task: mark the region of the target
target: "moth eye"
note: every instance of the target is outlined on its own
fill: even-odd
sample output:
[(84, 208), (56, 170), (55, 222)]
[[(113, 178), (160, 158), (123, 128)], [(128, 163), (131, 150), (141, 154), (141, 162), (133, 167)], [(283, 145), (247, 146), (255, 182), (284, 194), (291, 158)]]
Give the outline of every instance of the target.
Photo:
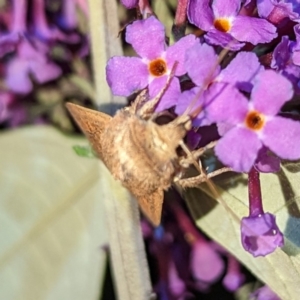
[(214, 27), (218, 30), (222, 32), (228, 32), (230, 30), (231, 26), (231, 25), (229, 20), (224, 18), (219, 18), (221, 19), (216, 19), (214, 22)]
[(159, 58), (154, 60), (149, 63), (149, 68), (150, 74), (156, 77), (159, 77), (165, 74), (166, 74), (167, 70), (167, 66), (165, 61), (163, 59)]
[(245, 121), (246, 125), (249, 129), (255, 130), (259, 130), (263, 127), (265, 122), (264, 120), (264, 116), (258, 112), (256, 111), (250, 111), (247, 116)]

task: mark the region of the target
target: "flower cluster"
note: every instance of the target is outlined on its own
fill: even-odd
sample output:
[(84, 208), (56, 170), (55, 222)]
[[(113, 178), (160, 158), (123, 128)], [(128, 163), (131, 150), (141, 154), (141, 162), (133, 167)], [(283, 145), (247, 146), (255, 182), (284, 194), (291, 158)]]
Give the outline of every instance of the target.
[[(75, 10), (77, 6), (87, 14), (87, 2), (80, 0), (70, 0), (62, 1), (60, 6), (53, 6), (43, 0), (11, 0), (3, 4), (0, 21), (1, 28), (0, 35), (0, 70), (3, 80), (0, 89), (0, 123), (7, 121), (12, 126), (23, 123), (26, 119), (24, 105), (22, 101), (29, 93), (33, 92), (35, 86), (50, 83), (62, 76), (66, 71), (63, 65), (70, 62), (74, 57), (75, 52), (77, 57), (84, 53), (88, 45), (86, 38), (80, 35), (78, 28), (78, 21)], [(71, 46), (77, 50), (70, 50)], [(2, 100), (9, 98), (10, 101)]]
[[(300, 64), (299, 25), (293, 25), (299, 20), (298, 13), (299, 7), (288, 1), (259, 1), (221, 0), (190, 0), (185, 11), (188, 21), (204, 32), (202, 37), (191, 34), (178, 37), (180, 30), (175, 28), (175, 42), (170, 46), (166, 41), (164, 27), (155, 16), (148, 16), (127, 26), (125, 40), (131, 45), (139, 57), (113, 57), (108, 61), (106, 71), (108, 84), (115, 95), (128, 96), (144, 88), (148, 88), (149, 98), (153, 98), (163, 89), (175, 65), (174, 76), (157, 106), (156, 111), (168, 109), (179, 115), (189, 112), (193, 117), (194, 130), (215, 126), (218, 131), (218, 140), (215, 147), (215, 154), (224, 165), (237, 172), (264, 172), (277, 172), (280, 167), (280, 159), (296, 160), (300, 158), (300, 124), (292, 114), (281, 109), (293, 98), (294, 94), (299, 94)], [(242, 243), (245, 249), (255, 255), (265, 255), (283, 245), (282, 235), (276, 225), (274, 216), (263, 212), (262, 208), (254, 214), (252, 210), (253, 197), (250, 191), (250, 215), (242, 220)], [(144, 1), (123, 1), (128, 8), (137, 7)], [(219, 54), (222, 47), (227, 49), (227, 58), (220, 63)], [(294, 27), (294, 37), (284, 35), (284, 28)], [(175, 22), (175, 27), (179, 19), (184, 20), (181, 15)], [(256, 228), (252, 236), (251, 231)]]
[(164, 213), (165, 217), (163, 221), (164, 226), (160, 226), (154, 229), (149, 225), (147, 221), (142, 221), (142, 227), (146, 243), (152, 256), (153, 261), (151, 267), (156, 268), (159, 275), (159, 279), (154, 281), (154, 289), (160, 299), (193, 299), (196, 295), (200, 297), (201, 293), (207, 294), (212, 288), (214, 284), (219, 283), (223, 294), (236, 291), (245, 281), (245, 275), (242, 273), (241, 266), (235, 258), (222, 247), (214, 242), (210, 241), (198, 230), (189, 217), (182, 205), (179, 195), (170, 192), (166, 197)]

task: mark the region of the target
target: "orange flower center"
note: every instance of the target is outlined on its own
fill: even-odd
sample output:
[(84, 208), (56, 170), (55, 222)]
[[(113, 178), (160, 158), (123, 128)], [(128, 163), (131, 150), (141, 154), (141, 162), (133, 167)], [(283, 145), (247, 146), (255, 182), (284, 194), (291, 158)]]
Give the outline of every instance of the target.
[(252, 111), (247, 114), (245, 122), (247, 127), (250, 129), (255, 130), (259, 130), (263, 127), (265, 122), (264, 117), (263, 115), (256, 111)]
[(156, 77), (159, 77), (163, 75), (167, 72), (167, 67), (166, 63), (163, 59), (159, 58), (158, 59), (152, 60), (149, 64), (149, 68), (150, 74)]
[(229, 23), (228, 19), (222, 18), (218, 19), (217, 18), (214, 22), (214, 27), (218, 30), (222, 32), (228, 32), (230, 30), (231, 26), (230, 21)]

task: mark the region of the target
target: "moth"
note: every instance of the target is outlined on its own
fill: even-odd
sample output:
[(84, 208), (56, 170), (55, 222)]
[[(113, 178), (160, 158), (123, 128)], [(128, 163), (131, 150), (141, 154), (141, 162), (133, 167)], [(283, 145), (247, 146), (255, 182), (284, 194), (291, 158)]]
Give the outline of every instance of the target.
[[(186, 168), (193, 163), (195, 159), (203, 153), (203, 149), (196, 150), (192, 155), (183, 143), (183, 139), (192, 127), (192, 121), (190, 116), (185, 114), (164, 125), (159, 125), (155, 121), (154, 109), (165, 91), (172, 76), (170, 76), (166, 85), (154, 99), (148, 101), (146, 90), (142, 91), (131, 105), (118, 111), (113, 117), (98, 111), (91, 110), (71, 103), (66, 104), (67, 108), (91, 144), (96, 153), (104, 163), (116, 180), (120, 181), (136, 198), (142, 211), (154, 226), (158, 226), (161, 218), (164, 191), (168, 189), (174, 181), (179, 181), (184, 185), (186, 179), (180, 179)], [(179, 156), (177, 151), (180, 146), (189, 154), (185, 157)], [(199, 182), (199, 177), (191, 183)]]

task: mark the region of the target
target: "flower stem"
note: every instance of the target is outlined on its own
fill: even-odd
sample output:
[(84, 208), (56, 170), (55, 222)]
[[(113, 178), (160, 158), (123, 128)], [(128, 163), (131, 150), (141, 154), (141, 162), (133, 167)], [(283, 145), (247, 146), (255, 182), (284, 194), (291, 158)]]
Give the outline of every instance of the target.
[(139, 0), (139, 4), (138, 4), (140, 12), (143, 17), (143, 19), (146, 19), (148, 16), (153, 14), (153, 11), (150, 5), (148, 0)]
[[(104, 193), (100, 197), (105, 201), (108, 229), (109, 227), (109, 246), (111, 262), (118, 299), (127, 300), (134, 300), (149, 299), (151, 294), (151, 286), (149, 272), (144, 247), (139, 219), (139, 213), (137, 203), (126, 189), (113, 179), (106, 168), (103, 165), (100, 170), (101, 174), (101, 190)], [(120, 42), (118, 38), (119, 27), (117, 13), (117, 5), (115, 0), (89, 0), (90, 16), (89, 20), (90, 24), (93, 65), (95, 87), (96, 91), (97, 103), (100, 107), (102, 111), (107, 108), (106, 112), (112, 113), (117, 103), (125, 104), (124, 98), (112, 97), (110, 90), (106, 82), (105, 66), (107, 61), (111, 56), (123, 54)]]
[(27, 0), (14, 0), (13, 3), (13, 19), (12, 28), (11, 28), (13, 32), (25, 32), (26, 28), (26, 24), (27, 6)]
[(187, 12), (187, 10), (188, 0), (178, 0), (178, 2), (175, 17), (174, 24), (172, 28), (172, 31), (175, 41), (177, 41), (184, 36), (186, 28)]
[(249, 201), (249, 208), (250, 212), (249, 215), (253, 217), (264, 213), (263, 210), (262, 202), (261, 189), (260, 182), (259, 173), (253, 166), (248, 175), (248, 181)]

